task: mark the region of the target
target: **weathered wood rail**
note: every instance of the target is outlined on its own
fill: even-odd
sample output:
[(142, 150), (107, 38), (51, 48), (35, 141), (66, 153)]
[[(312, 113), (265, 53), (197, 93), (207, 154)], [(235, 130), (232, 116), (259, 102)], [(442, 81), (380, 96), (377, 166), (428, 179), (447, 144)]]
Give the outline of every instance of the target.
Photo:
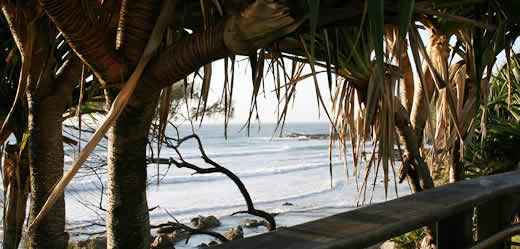
[[(478, 241), (483, 240), (511, 225), (514, 215), (519, 212), (520, 196), (520, 172), (513, 172), (479, 178), (446, 185), (419, 193), (339, 214), (287, 228), (282, 229), (241, 240), (229, 242), (215, 248), (223, 249), (322, 249), (365, 248), (424, 226), (429, 226), (435, 229), (438, 248), (466, 248), (475, 244), (474, 237), (475, 228)], [(476, 223), (472, 219), (475, 212), (479, 214)], [(504, 248), (496, 245), (488, 248)]]

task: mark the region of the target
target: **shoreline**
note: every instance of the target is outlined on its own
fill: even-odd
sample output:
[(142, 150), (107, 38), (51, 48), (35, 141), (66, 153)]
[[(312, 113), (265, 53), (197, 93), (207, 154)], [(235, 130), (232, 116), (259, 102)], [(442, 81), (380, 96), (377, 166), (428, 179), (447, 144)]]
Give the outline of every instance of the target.
[[(273, 214), (277, 224), (277, 229), (281, 229), (321, 218), (343, 212), (355, 209), (357, 207), (349, 206), (343, 206), (307, 208), (299, 209), (296, 205), (295, 209), (280, 213)], [(250, 237), (268, 232), (267, 227), (260, 225), (256, 227), (246, 227), (244, 222), (248, 219), (261, 221), (262, 219), (258, 217), (250, 215), (225, 215), (216, 218), (221, 222), (219, 226), (207, 230), (212, 232), (216, 232), (223, 234), (238, 226), (242, 227), (244, 237)], [(95, 249), (102, 249), (106, 248), (106, 240), (104, 234), (88, 236), (84, 235), (75, 235), (69, 230), (70, 237), (69, 244), (78, 244), (85, 247), (71, 247), (74, 248), (84, 248), (90, 243), (95, 243)], [(198, 247), (202, 243), (208, 244), (216, 238), (206, 235), (193, 235), (189, 240), (189, 244), (185, 244), (186, 239), (179, 240), (174, 243), (175, 249), (193, 249)], [(157, 236), (157, 227), (150, 230), (153, 237)], [(173, 220), (171, 219), (161, 221), (165, 223)], [(192, 224), (182, 223), (191, 227)]]
[[(325, 217), (350, 210), (356, 209), (356, 207), (346, 208), (348, 207), (320, 207), (312, 209), (290, 211), (274, 215), (277, 222), (277, 230)], [(260, 225), (256, 227), (246, 227), (244, 223), (247, 219), (262, 220), (257, 217), (249, 215), (239, 215), (235, 216), (227, 215), (218, 218), (220, 225), (206, 230), (213, 232), (217, 232), (223, 234), (238, 226), (242, 226), (243, 238), (259, 235), (268, 232), (267, 227)], [(205, 245), (211, 245), (217, 238), (207, 235), (196, 234), (191, 236), (187, 245), (185, 239), (171, 241), (175, 249), (189, 249), (206, 248)], [(85, 240), (76, 240), (71, 236), (69, 243), (69, 248), (76, 249), (82, 248), (95, 249), (106, 249), (106, 240), (105, 236), (93, 236)], [(394, 245), (391, 240), (366, 248), (369, 249), (393, 249)], [(294, 220), (295, 216), (304, 216), (307, 218), (295, 224), (286, 224), (292, 219)], [(152, 242), (158, 236), (157, 229), (151, 229), (152, 233)]]

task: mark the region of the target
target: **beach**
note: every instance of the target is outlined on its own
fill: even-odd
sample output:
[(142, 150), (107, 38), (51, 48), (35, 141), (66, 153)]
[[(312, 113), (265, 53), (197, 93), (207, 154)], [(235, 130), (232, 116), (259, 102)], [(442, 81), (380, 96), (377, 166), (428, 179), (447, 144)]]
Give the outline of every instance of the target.
[[(347, 155), (347, 169), (336, 144), (333, 148), (332, 164), (333, 170), (332, 187), (329, 172), (329, 139), (314, 139), (303, 134), (325, 134), (329, 132), (328, 123), (292, 123), (286, 125), (281, 136), (274, 131), (275, 124), (264, 124), (252, 127), (248, 137), (247, 129), (237, 124), (230, 125), (228, 129), (228, 139), (224, 138), (224, 128), (222, 124), (204, 125), (194, 131), (200, 136), (208, 157), (237, 174), (248, 190), (257, 209), (276, 214), (275, 219), (278, 227), (291, 226), (353, 209), (358, 207), (358, 192), (349, 145)], [(191, 218), (201, 215), (206, 216), (213, 215), (220, 219), (221, 225), (211, 230), (223, 233), (234, 227), (242, 225), (245, 237), (267, 232), (267, 227), (244, 228), (244, 219), (259, 219), (249, 215), (230, 216), (231, 213), (247, 209), (243, 198), (235, 184), (223, 174), (199, 175), (188, 169), (178, 169), (173, 165), (159, 164), (159, 182), (157, 182), (157, 163), (148, 164), (148, 191), (147, 195), (150, 212), (150, 221), (152, 225), (173, 221), (173, 217), (182, 223), (188, 224)], [(106, 154), (105, 140), (98, 147), (88, 163), (73, 180), (66, 190), (67, 226), (72, 241), (78, 241), (101, 235), (104, 230), (104, 209), (107, 196), (106, 166), (101, 165)], [(180, 151), (184, 159), (200, 167), (209, 167), (200, 157), (200, 153), (195, 142), (189, 142), (182, 145)], [(196, 248), (199, 244), (210, 242), (214, 238), (204, 235), (192, 236), (187, 245), (182, 240), (175, 244), (175, 248)], [(385, 201), (382, 178), (376, 180), (372, 203)], [(74, 150), (78, 149), (65, 144), (66, 158), (65, 164), (67, 169), (74, 158)], [(369, 204), (372, 195), (373, 173), (369, 178), (369, 187), (365, 197), (365, 204)], [(409, 188), (406, 182), (397, 186), (399, 196), (410, 194)], [(192, 134), (191, 126), (181, 124), (179, 131), (181, 137)], [(163, 147), (160, 158), (176, 157), (174, 150)], [(396, 196), (392, 179), (387, 198), (392, 200)], [(176, 130), (168, 127), (166, 134), (170, 137), (177, 137)], [(77, 135), (77, 131), (65, 128), (66, 133)], [(359, 173), (365, 175), (365, 168), (360, 164)], [(157, 156), (156, 145), (152, 144), (155, 159)], [(82, 138), (88, 138), (89, 134), (83, 131)], [(291, 133), (297, 133), (301, 136), (284, 136)], [(366, 151), (372, 148), (367, 144)], [(357, 184), (361, 185), (362, 176)]]

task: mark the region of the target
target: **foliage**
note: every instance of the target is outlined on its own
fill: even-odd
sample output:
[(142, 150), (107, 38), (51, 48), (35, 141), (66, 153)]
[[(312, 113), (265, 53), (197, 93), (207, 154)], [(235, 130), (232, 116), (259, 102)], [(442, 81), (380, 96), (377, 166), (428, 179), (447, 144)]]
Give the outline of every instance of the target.
[(421, 243), (423, 239), (426, 234), (423, 228), (421, 228), (404, 234), (399, 236), (392, 239), (390, 240), (396, 244), (394, 244), (396, 249), (412, 249), (421, 248)]
[(496, 76), (492, 80), (488, 102), (485, 106), (482, 107), (478, 116), (483, 121), (478, 126), (476, 130), (477, 135), (470, 145), (468, 146), (466, 174), (470, 177), (484, 176), (518, 169), (520, 160), (520, 156), (516, 151), (516, 147), (520, 142), (520, 78), (520, 64), (517, 56), (511, 57), (510, 65), (505, 65), (500, 68)]
[[(197, 107), (189, 107), (199, 102), (201, 98), (200, 93), (201, 89), (196, 88), (191, 84), (185, 84), (179, 83), (175, 84), (171, 87), (170, 100), (170, 107), (168, 117), (169, 120), (182, 122), (190, 119), (195, 120), (200, 117), (202, 111)], [(222, 115), (226, 110), (221, 100), (216, 102), (205, 107), (204, 115), (210, 117), (218, 115)], [(157, 119), (159, 114), (160, 104), (156, 113)], [(233, 107), (231, 107), (230, 114), (232, 118), (233, 111)], [(191, 112), (186, 115), (186, 110), (188, 110)]]
[(484, 138), (480, 137), (474, 140), (472, 144), (468, 147), (467, 159), (470, 163), (468, 167), (466, 167), (466, 173), (469, 178), (488, 175), (510, 171), (517, 170), (520, 162), (520, 155), (517, 151), (517, 147), (520, 142), (520, 122), (501, 119), (494, 119), (488, 123), (488, 129), (487, 134)]
[[(325, 111), (331, 123), (331, 133), (336, 133), (340, 139), (339, 145), (345, 154), (347, 143), (352, 145), (356, 181), (362, 174), (357, 167), (366, 141), (372, 142), (373, 154), (366, 166), (360, 191), (366, 192), (368, 174), (382, 171), (386, 192), (389, 185), (390, 166), (394, 170), (394, 145), (399, 138), (404, 146), (400, 178), (416, 175), (420, 179), (411, 179), (411, 185), (422, 182), (417, 191), (434, 186), (423, 184), (430, 178), (428, 169), (419, 151), (423, 144), (425, 122), (428, 118), (432, 131), (426, 134), (434, 138), (434, 153), (454, 159), (457, 145), (472, 139), (473, 125), (477, 123), (476, 108), (481, 100), (486, 98), (487, 82), (497, 54), (511, 45), (518, 35), (519, 16), (514, 12), (515, 0), (501, 1), (399, 1), (398, 13), (392, 1), (374, 0), (360, 1), (362, 6), (352, 7), (356, 3), (349, 1), (258, 1), (243, 8), (232, 8), (233, 1), (200, 1), (200, 6), (189, 1), (164, 2), (183, 10), (184, 16), (170, 20), (158, 21), (157, 32), (152, 32), (151, 47), (161, 47), (157, 54), (147, 47), (137, 70), (126, 82), (123, 89), (130, 85), (135, 86), (148, 60), (154, 57), (154, 64), (148, 67), (166, 75), (185, 67), (180, 73), (189, 74), (198, 67), (203, 68), (204, 74), (197, 109), (191, 110), (201, 119), (212, 111), (223, 112), (227, 123), (232, 115), (232, 99), (235, 56), (227, 52), (247, 54), (251, 64), (253, 90), (249, 119), (258, 108), (256, 101), (264, 82), (264, 72), (272, 72), (276, 87), (277, 102), (284, 106), (278, 116), (283, 127), (289, 104), (295, 93), (297, 82), (310, 77), (314, 78), (318, 106), (325, 104), (318, 84), (316, 67), (322, 68), (328, 75), (329, 94), (333, 103), (331, 113)], [(112, 51), (112, 34), (101, 30), (117, 30), (117, 51), (125, 37), (132, 37), (131, 32), (137, 18), (125, 18), (129, 14), (136, 14), (122, 5), (102, 1), (92, 10), (70, 12), (81, 8), (78, 1), (40, 1), (45, 12), (67, 40), (101, 82), (116, 82), (127, 68), (119, 64), (125, 59)], [(490, 92), (494, 99), (482, 109), (483, 125), (477, 133), (482, 140), (474, 143), (475, 150), (465, 154), (463, 145), (459, 153), (478, 160), (487, 160), (494, 156), (503, 162), (502, 147), (517, 143), (518, 123), (509, 122), (519, 117), (518, 102), (509, 92), (518, 82), (511, 81), (511, 86), (500, 85)], [(177, 83), (171, 87), (163, 88), (189, 75), (173, 75), (162, 79), (160, 103), (158, 112), (160, 148), (166, 123), (172, 110), (178, 110), (184, 101), (189, 112), (186, 87)], [(211, 59), (226, 57), (223, 105), (207, 105), (212, 70)], [(401, 73), (413, 75), (411, 66), (405, 69), (402, 64), (409, 61), (407, 45), (411, 50), (419, 78), (407, 83), (418, 86), (417, 95), (408, 97), (413, 106), (403, 112), (397, 95), (401, 86)], [(78, 112), (72, 110), (71, 114), (101, 111), (100, 98), (91, 97), (91, 103), (79, 101), (73, 105), (80, 107)], [(96, 137), (104, 135), (111, 120), (115, 119), (134, 90), (124, 90), (125, 97)], [(199, 44), (197, 38), (215, 31), (221, 21), (226, 24), (223, 41), (220, 34)], [(179, 53), (196, 45), (199, 52), (206, 52), (223, 43), (228, 50), (200, 55), (196, 53)], [(430, 31), (429, 45), (425, 46), (418, 32), (418, 26)], [(159, 13), (159, 6), (147, 6), (140, 15), (146, 20), (146, 10)], [(311, 65), (312, 74), (302, 75), (305, 64)], [(449, 48), (446, 42), (455, 34), (456, 45)], [(241, 40), (227, 39), (230, 34), (237, 39), (245, 37), (248, 44), (240, 44)], [(174, 41), (172, 33), (183, 33), (183, 37)], [(174, 16), (164, 8), (161, 17)], [(452, 64), (455, 53), (463, 60)], [(498, 170), (513, 167), (514, 165), (496, 166)], [(150, 15), (151, 23), (148, 28), (155, 22), (156, 15)], [(332, 72), (338, 77), (334, 89)], [(143, 40), (150, 38), (147, 31), (143, 31)], [(501, 77), (510, 80), (510, 70)], [(333, 9), (340, 9), (340, 15), (333, 15)], [(382, 158), (375, 158), (376, 147)], [(52, 2), (61, 8), (50, 8)], [(436, 114), (434, 127), (431, 114)], [(76, 13), (75, 18), (70, 18), (69, 13)], [(472, 170), (483, 175), (484, 170)], [(483, 150), (480, 145), (493, 148)], [(120, 54), (125, 54), (124, 44)]]

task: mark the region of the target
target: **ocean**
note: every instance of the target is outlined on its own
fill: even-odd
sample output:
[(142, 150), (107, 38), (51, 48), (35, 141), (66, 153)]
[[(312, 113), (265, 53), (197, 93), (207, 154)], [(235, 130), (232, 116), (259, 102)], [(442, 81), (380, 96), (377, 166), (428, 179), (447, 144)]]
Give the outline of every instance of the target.
[[(195, 131), (200, 137), (208, 157), (238, 175), (248, 190), (256, 208), (272, 213), (279, 213), (275, 218), (278, 227), (291, 226), (358, 208), (358, 189), (366, 169), (360, 164), (360, 178), (357, 186), (349, 144), (348, 149), (346, 166), (336, 143), (332, 159), (332, 187), (329, 169), (329, 140), (308, 139), (307, 134), (328, 134), (329, 128), (328, 123), (287, 123), (284, 128), (282, 136), (274, 132), (275, 124), (265, 124), (252, 126), (248, 137), (247, 129), (240, 125), (233, 124), (228, 127), (228, 138), (224, 138), (224, 127), (220, 124), (203, 125)], [(159, 182), (157, 182), (157, 164), (152, 163), (148, 165), (148, 208), (154, 208), (150, 213), (150, 222), (154, 225), (176, 220), (189, 224), (190, 219), (199, 215), (214, 215), (220, 219), (221, 226), (212, 230), (223, 233), (236, 226), (243, 225), (245, 237), (267, 232), (266, 227), (244, 228), (243, 221), (247, 218), (257, 219), (248, 215), (229, 216), (234, 212), (246, 209), (245, 201), (234, 183), (223, 174), (196, 174), (190, 169), (178, 169), (173, 165), (159, 164)], [(106, 187), (106, 139), (97, 148), (89, 160), (87, 167), (83, 167), (66, 190), (66, 206), (67, 228), (73, 240), (81, 240), (104, 232), (104, 210), (107, 198)], [(212, 167), (203, 162), (196, 143), (192, 141), (181, 145), (180, 150), (185, 160), (200, 167)], [(369, 203), (373, 185), (375, 181), (372, 203), (380, 202), (385, 200), (382, 177), (374, 181), (371, 173), (365, 204)], [(209, 243), (213, 238), (208, 236), (194, 235), (186, 245), (184, 240), (177, 243), (175, 248), (195, 248), (201, 243)], [(65, 164), (70, 166), (77, 152), (75, 148), (65, 144), (66, 157)], [(161, 151), (160, 158), (177, 158), (174, 150), (164, 147)], [(182, 124), (178, 129), (181, 137), (192, 134), (191, 126)], [(399, 197), (410, 193), (408, 183), (397, 185)], [(392, 179), (387, 198), (393, 200), (396, 196)], [(177, 137), (176, 130), (170, 127), (165, 131), (168, 137)], [(77, 131), (65, 127), (65, 133), (77, 135)], [(291, 133), (306, 134), (292, 137), (284, 136)], [(89, 134), (84, 132), (82, 138), (88, 138)], [(371, 152), (371, 147), (367, 144), (366, 150)], [(153, 155), (157, 158), (157, 150)], [(156, 145), (151, 146), (156, 150)]]

